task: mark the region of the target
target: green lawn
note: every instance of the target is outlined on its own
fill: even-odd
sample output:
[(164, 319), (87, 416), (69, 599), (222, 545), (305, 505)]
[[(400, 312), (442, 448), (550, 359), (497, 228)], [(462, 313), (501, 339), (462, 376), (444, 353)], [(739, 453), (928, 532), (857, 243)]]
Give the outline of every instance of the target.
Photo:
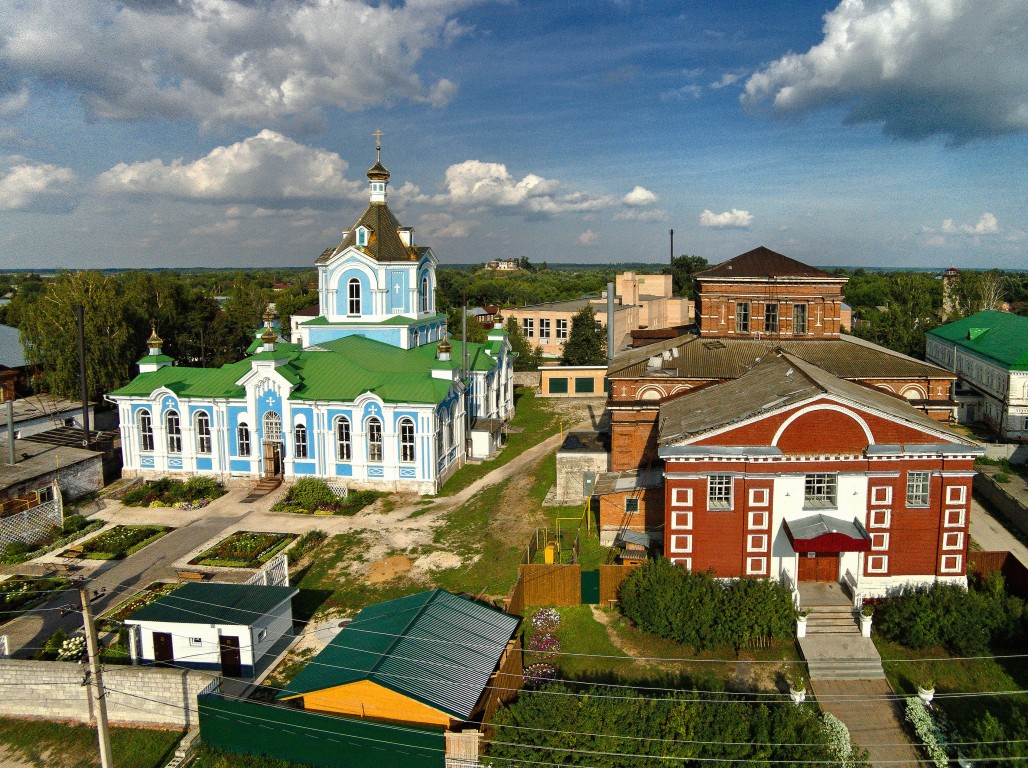
[(201, 744), (197, 752), (197, 756), (191, 764), (189, 768), (307, 768), (304, 764), (294, 763), (262, 756), (240, 755), (224, 752), (205, 746)]
[(523, 431), (508, 433), (506, 447), (494, 458), (480, 463), (465, 466), (448, 479), (440, 491), (439, 496), (449, 496), (461, 491), (493, 470), (504, 465), (552, 435), (557, 433), (561, 426), (550, 402), (544, 398), (536, 398), (533, 388), (518, 388), (515, 392), (515, 402), (516, 414), (510, 426)]
[[(91, 768), (100, 764), (96, 729), (83, 725), (72, 725), (35, 720), (0, 719), (0, 742), (18, 758), (40, 768), (59, 765), (63, 768)], [(173, 755), (174, 748), (182, 736), (181, 731), (141, 728), (111, 728), (112, 757), (117, 768), (163, 768)]]

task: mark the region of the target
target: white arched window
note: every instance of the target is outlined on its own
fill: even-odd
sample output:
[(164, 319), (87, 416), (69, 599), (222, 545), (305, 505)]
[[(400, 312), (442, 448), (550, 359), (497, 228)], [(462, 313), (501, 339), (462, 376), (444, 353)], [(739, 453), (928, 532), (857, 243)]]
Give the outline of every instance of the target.
[(178, 412), (174, 410), (169, 410), (165, 417), (165, 425), (167, 437), (167, 445), (169, 453), (181, 453), (182, 447), (180, 421)]
[(300, 459), (305, 459), (309, 457), (308, 446), (307, 431), (305, 426), (301, 424), (294, 427), (294, 448), (295, 458)]
[(154, 438), (152, 420), (151, 414), (149, 410), (140, 410), (138, 417), (140, 440), (140, 450), (149, 452), (154, 450)]
[(251, 447), (250, 432), (246, 422), (239, 422), (237, 430), (237, 452), (240, 457), (249, 457), (251, 454)]
[(411, 419), (405, 418), (400, 421), (400, 459), (404, 462), (415, 462), (415, 427), (414, 423)]
[(369, 462), (382, 462), (383, 457), (382, 425), (379, 419), (373, 417), (367, 421), (368, 459)]
[(441, 428), (441, 434), (442, 436), (441, 445), (444, 450), (448, 449), (453, 445), (452, 428), (452, 420), (450, 410), (448, 409), (440, 413), (440, 419), (442, 423)]
[(335, 431), (337, 444), (337, 461), (350, 461), (352, 458), (352, 448), (351, 427), (349, 419), (345, 417), (339, 417), (336, 421)]
[(269, 411), (264, 414), (263, 423), (264, 429), (263, 440), (266, 442), (281, 442), (282, 438), (281, 421), (281, 417), (276, 411)]
[(360, 282), (357, 278), (353, 278), (348, 281), (348, 315), (361, 315), (361, 286)]
[(413, 347), (416, 348), (420, 346), (420, 331), (416, 329), (413, 333)]
[(422, 277), (420, 291), (420, 301), (421, 305), (420, 310), (422, 313), (426, 313), (430, 311), (430, 282), (428, 276), (426, 275)]
[(206, 412), (199, 412), (196, 418), (196, 430), (197, 454), (210, 454), (212, 449), (212, 445), (210, 423), (210, 418)]

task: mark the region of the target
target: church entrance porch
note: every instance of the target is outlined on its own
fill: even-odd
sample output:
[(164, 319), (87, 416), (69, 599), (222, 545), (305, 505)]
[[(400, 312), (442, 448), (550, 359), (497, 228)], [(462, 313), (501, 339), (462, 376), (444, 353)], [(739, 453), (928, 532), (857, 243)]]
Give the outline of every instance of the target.
[(263, 470), (262, 477), (265, 479), (281, 478), (283, 470), (282, 459), (282, 450), (281, 443), (275, 442), (265, 442), (263, 445)]
[(798, 554), (798, 582), (838, 583), (840, 576), (840, 553), (806, 552)]

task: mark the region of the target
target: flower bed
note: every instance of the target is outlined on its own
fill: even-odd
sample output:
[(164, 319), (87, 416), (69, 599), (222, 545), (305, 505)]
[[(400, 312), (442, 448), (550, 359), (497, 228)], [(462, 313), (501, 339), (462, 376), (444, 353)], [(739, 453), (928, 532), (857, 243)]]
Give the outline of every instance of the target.
[[(168, 526), (146, 525), (118, 525), (88, 540), (80, 546), (81, 556), (88, 559), (103, 560), (121, 559), (136, 552), (174, 529)], [(64, 556), (72, 556), (71, 550)]]
[(174, 583), (154, 582), (148, 586), (141, 592), (115, 606), (101, 615), (98, 620), (98, 628), (102, 631), (116, 631), (122, 627), (122, 621), (128, 616), (141, 608), (179, 588), (181, 584)]
[(272, 506), (272, 511), (278, 511), (305, 514), (350, 516), (355, 514), (384, 495), (374, 491), (351, 491), (345, 498), (337, 497), (324, 481), (314, 478), (302, 478), (292, 485), (283, 500)]
[(204, 507), (213, 500), (225, 494), (225, 489), (213, 479), (205, 477), (194, 477), (184, 482), (165, 478), (153, 481), (145, 481), (141, 486), (130, 491), (122, 497), (121, 501), (125, 506), (148, 507), (169, 507), (195, 509)]
[[(15, 564), (34, 559), (54, 550), (67, 545), (74, 541), (105, 526), (107, 521), (99, 520), (86, 521), (79, 515), (72, 515), (65, 519), (65, 532), (55, 526), (42, 541), (30, 546), (19, 547), (8, 545), (0, 556), (0, 564)], [(81, 520), (83, 525), (78, 525)]]
[(297, 538), (296, 534), (239, 531), (227, 537), (192, 560), (189, 564), (229, 567), (257, 568), (270, 560)]
[(68, 580), (61, 578), (27, 579), (15, 576), (0, 582), (0, 622), (10, 620), (16, 617), (18, 613), (28, 610), (45, 602), (62, 590), (69, 586)]

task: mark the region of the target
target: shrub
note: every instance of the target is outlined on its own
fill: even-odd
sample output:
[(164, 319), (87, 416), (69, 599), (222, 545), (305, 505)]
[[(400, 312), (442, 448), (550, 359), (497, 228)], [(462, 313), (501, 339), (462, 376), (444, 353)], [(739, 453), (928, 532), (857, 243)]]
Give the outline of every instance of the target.
[(905, 719), (911, 723), (928, 757), (937, 768), (948, 768), (948, 759), (945, 749), (945, 742), (941, 730), (922, 701), (914, 696), (906, 699)]
[(630, 575), (621, 586), (619, 595), (622, 613), (645, 631), (683, 643), (699, 650), (728, 646), (738, 649), (744, 646), (763, 645), (773, 639), (791, 637), (796, 613), (790, 592), (776, 582), (757, 579), (739, 579), (732, 582), (723, 582), (706, 573), (691, 572), (662, 558), (649, 561)]
[(336, 496), (324, 481), (316, 478), (301, 478), (291, 487), (286, 498), (286, 503), (298, 505), (309, 510), (314, 510), (324, 506), (334, 507), (338, 500)]
[(995, 481), (999, 483), (1009, 483), (1011, 480), (1011, 475), (1005, 472), (998, 472), (993, 476)]
[(195, 501), (204, 498), (216, 498), (221, 495), (221, 489), (218, 483), (214, 479), (207, 477), (198, 476), (191, 478), (184, 483), (182, 487), (182, 492), (187, 501)]
[(64, 531), (67, 533), (74, 533), (80, 531), (88, 525), (87, 519), (81, 514), (68, 515), (64, 520)]
[(11, 557), (20, 557), (26, 555), (31, 551), (31, 547), (26, 543), (22, 541), (14, 541), (9, 543), (4, 547), (3, 554), (4, 558)]
[(36, 654), (36, 658), (42, 660), (55, 660), (63, 645), (69, 638), (68, 633), (62, 629), (57, 629), (47, 640), (44, 644), (43, 648)]

